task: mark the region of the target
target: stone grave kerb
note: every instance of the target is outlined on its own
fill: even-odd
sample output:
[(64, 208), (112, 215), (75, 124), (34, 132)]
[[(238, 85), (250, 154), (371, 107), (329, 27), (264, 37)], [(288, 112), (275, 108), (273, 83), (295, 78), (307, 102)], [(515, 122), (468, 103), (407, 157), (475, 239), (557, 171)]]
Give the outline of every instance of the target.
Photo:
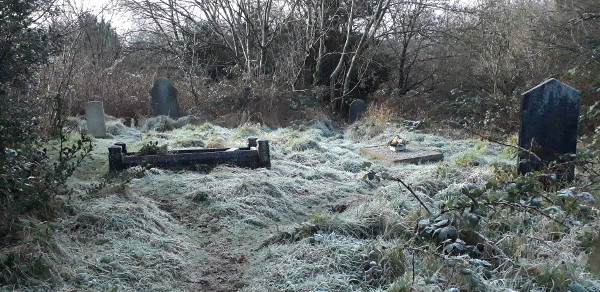
[[(521, 99), (520, 127), (519, 136), (519, 146), (536, 154), (542, 161), (527, 153), (521, 152), (518, 172), (522, 174), (539, 170), (549, 162), (557, 160), (563, 155), (576, 153), (577, 135), (581, 97), (580, 91), (553, 78), (545, 81), (537, 86), (522, 94)], [(573, 174), (566, 174), (568, 179), (572, 180)]]

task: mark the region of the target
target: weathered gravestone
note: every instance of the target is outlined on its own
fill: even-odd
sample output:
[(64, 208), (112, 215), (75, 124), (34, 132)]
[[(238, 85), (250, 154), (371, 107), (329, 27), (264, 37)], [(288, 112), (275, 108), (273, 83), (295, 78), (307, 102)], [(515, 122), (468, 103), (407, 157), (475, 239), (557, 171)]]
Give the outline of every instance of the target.
[(177, 90), (171, 83), (169, 79), (165, 78), (158, 78), (154, 83), (153, 87), (150, 92), (152, 99), (152, 105), (153, 111), (155, 116), (164, 115), (168, 116), (172, 118), (176, 119), (180, 117), (179, 107), (177, 99)]
[[(521, 107), (521, 124), (519, 138), (519, 146), (532, 152), (521, 151), (518, 169), (521, 174), (543, 169), (553, 161), (563, 162), (568, 161), (568, 154), (576, 154), (577, 133), (581, 95), (579, 91), (555, 79), (550, 79), (522, 94)], [(557, 174), (560, 180), (572, 180), (574, 176), (574, 169), (572, 166), (559, 169)]]
[(93, 101), (85, 103), (84, 108), (85, 106), (86, 121), (87, 125), (88, 133), (95, 137), (106, 137), (107, 133), (106, 134), (105, 117), (103, 107), (103, 103), (100, 101)]
[(360, 99), (356, 99), (350, 104), (348, 117), (348, 121), (349, 123), (353, 123), (359, 120), (367, 109), (367, 105), (366, 102)]

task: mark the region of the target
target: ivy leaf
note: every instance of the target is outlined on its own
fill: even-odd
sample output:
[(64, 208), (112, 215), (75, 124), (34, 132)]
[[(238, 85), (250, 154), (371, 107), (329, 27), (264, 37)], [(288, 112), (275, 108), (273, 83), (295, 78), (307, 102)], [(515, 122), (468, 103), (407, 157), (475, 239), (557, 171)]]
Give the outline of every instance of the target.
[(425, 226), (430, 225), (430, 220), (428, 219), (423, 219), (419, 221), (418, 224), (420, 226)]
[(474, 266), (491, 267), (492, 265), (488, 261), (477, 259), (471, 259), (467, 262), (470, 264)]
[(451, 239), (455, 239), (458, 237), (458, 233), (456, 229), (455, 228), (451, 226), (448, 226), (443, 228), (437, 229), (434, 233), (435, 236), (437, 234), (438, 239), (443, 240), (451, 238)]
[(575, 196), (580, 199), (582, 199), (591, 203), (597, 202), (594, 196), (588, 192), (581, 192), (575, 195)]
[(429, 226), (430, 227), (426, 227), (424, 230), (425, 233), (430, 234), (434, 234), (437, 229), (434, 228)]
[(552, 207), (548, 207), (542, 210), (547, 213), (548, 213), (552, 211), (558, 213), (562, 213), (562, 210), (560, 206), (550, 206)]
[(444, 246), (444, 252), (449, 253), (450, 253), (454, 250), (458, 250), (459, 252), (463, 252), (466, 250), (466, 246), (463, 244), (459, 242), (453, 242), (455, 243), (451, 243)]
[(450, 199), (446, 202), (446, 206), (448, 209), (452, 209), (454, 207), (455, 199), (453, 198), (451, 199)]
[(432, 225), (435, 227), (436, 227), (440, 228), (448, 225), (449, 224), (449, 220), (445, 219), (440, 221), (439, 221)]
[(495, 190), (497, 190), (499, 188), (498, 184), (498, 180), (494, 178), (494, 179), (489, 180), (486, 184), (486, 189)]
[(431, 284), (444, 283), (447, 281), (443, 278), (427, 278), (429, 279), (425, 279), (425, 284)]
[(471, 191), (471, 195), (474, 197), (479, 197), (484, 194), (484, 190), (480, 189), (481, 188), (477, 188)]
[(536, 207), (538, 207), (542, 206), (542, 202), (541, 200), (536, 198), (533, 198), (529, 200), (529, 205)]
[(502, 197), (501, 195), (496, 193), (497, 194), (493, 194), (487, 197), (487, 201), (491, 203), (494, 202), (499, 201)]
[(480, 217), (474, 214), (469, 214), (468, 216), (467, 214), (467, 219), (469, 222), (470, 223), (475, 226), (479, 224), (480, 220)]

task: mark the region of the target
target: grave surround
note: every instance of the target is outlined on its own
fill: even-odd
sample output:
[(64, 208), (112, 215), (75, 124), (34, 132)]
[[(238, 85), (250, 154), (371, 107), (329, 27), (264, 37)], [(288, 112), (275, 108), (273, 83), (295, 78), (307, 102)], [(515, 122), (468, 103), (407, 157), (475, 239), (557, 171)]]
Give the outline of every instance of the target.
[(172, 167), (177, 168), (198, 165), (207, 165), (212, 167), (221, 164), (228, 164), (235, 165), (239, 167), (260, 168), (271, 168), (270, 158), (269, 141), (265, 139), (259, 139), (251, 136), (248, 140), (248, 146), (237, 148), (216, 148), (192, 149), (170, 150), (169, 154), (149, 155), (141, 155), (138, 153), (128, 151), (126, 143), (118, 142), (108, 148), (109, 169), (111, 172), (120, 171), (132, 166), (155, 167)]

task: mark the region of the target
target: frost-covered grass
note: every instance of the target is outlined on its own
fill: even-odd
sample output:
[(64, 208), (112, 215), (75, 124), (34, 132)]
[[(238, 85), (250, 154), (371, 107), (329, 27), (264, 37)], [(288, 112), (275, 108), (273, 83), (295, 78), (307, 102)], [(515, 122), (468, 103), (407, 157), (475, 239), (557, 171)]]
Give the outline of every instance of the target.
[[(511, 263), (495, 266), (493, 270), (468, 264), (468, 258), (440, 254), (434, 243), (416, 236), (417, 222), (430, 216), (409, 191), (396, 181), (364, 181), (366, 161), (371, 163), (369, 170), (379, 174), (386, 172), (407, 182), (430, 211), (436, 213), (447, 199), (458, 195), (465, 186), (484, 184), (496, 175), (492, 166), (515, 165), (515, 158), (498, 145), (471, 139), (457, 140), (406, 130), (393, 124), (356, 124), (343, 129), (331, 122), (313, 121), (276, 129), (250, 124), (231, 129), (196, 121), (174, 121), (163, 117), (147, 121), (141, 129), (132, 129), (114, 120), (110, 138), (94, 139), (95, 151), (69, 182), (76, 190), (70, 202), (74, 211), (56, 224), (53, 239), (62, 251), (53, 278), (53, 290), (125, 291), (333, 291), (440, 291), (455, 288), (465, 291), (558, 291), (572, 282), (599, 290), (600, 281), (586, 270), (585, 264), (600, 226), (587, 224), (565, 231), (546, 218), (526, 218), (520, 215), (481, 224), (477, 230), (485, 234), (511, 258)], [(251, 170), (224, 165), (201, 171), (133, 168), (116, 177), (107, 175), (107, 147), (118, 141), (126, 142), (131, 152), (152, 141), (171, 149), (189, 147), (244, 147), (249, 136), (270, 139), (272, 168)], [(360, 147), (385, 144), (395, 134), (408, 138), (413, 145), (443, 152), (445, 158), (442, 162), (419, 164), (392, 164), (361, 155)]]

